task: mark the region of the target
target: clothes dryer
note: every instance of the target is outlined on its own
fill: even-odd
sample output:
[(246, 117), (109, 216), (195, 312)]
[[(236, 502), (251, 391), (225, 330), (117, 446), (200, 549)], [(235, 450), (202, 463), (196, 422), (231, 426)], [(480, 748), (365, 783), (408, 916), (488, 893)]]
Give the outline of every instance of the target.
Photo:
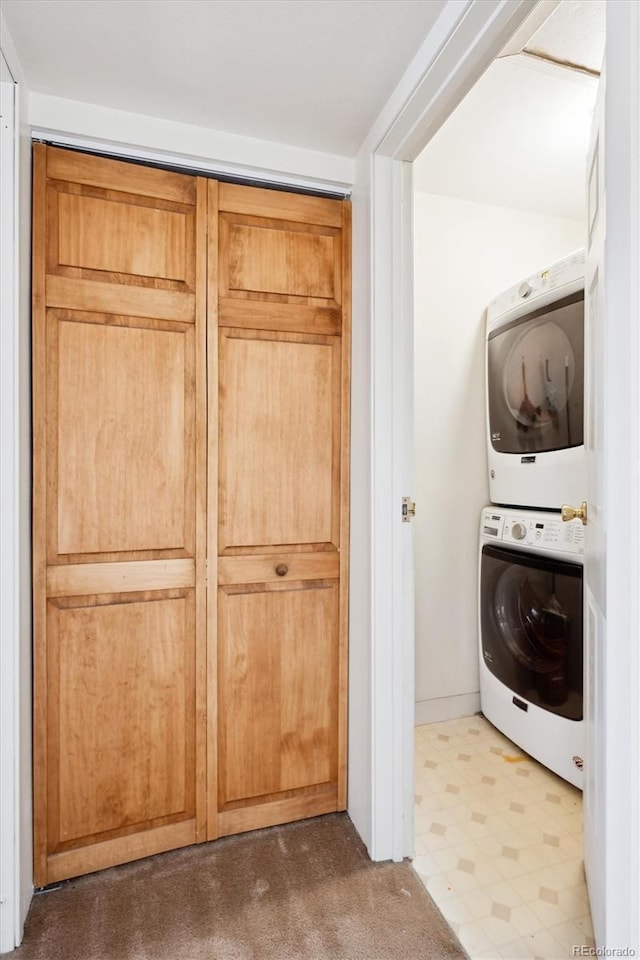
[(480, 694), (482, 711), (490, 722), (535, 759), (574, 785), (582, 789), (585, 740), (583, 681), (583, 632), (582, 613), (584, 529), (579, 519), (564, 523), (554, 513), (501, 509), (491, 506), (482, 510), (480, 527), (479, 612)]
[(490, 501), (497, 504), (557, 510), (564, 504), (580, 503), (585, 497), (584, 418), (584, 251), (580, 251), (529, 277), (496, 298), (487, 308), (486, 375), (486, 404)]

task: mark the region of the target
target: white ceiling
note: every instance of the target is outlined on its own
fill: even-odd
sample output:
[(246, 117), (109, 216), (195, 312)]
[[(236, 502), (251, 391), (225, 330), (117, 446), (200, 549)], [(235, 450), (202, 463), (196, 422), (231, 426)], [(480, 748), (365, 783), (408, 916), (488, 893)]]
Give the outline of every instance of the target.
[(408, 64), (445, 5), (443, 0), (184, 0), (3, 0), (2, 8), (30, 88), (35, 91), (346, 156), (353, 156)]
[[(597, 80), (584, 74), (526, 56), (510, 56), (493, 63), (414, 163), (414, 186), (420, 191), (529, 211), (572, 220), (584, 220), (584, 168)], [(588, 66), (601, 63), (604, 43), (604, 0), (564, 0), (525, 46), (542, 50), (547, 55)]]
[(600, 72), (603, 54), (605, 18), (605, 0), (564, 0), (527, 42), (525, 47), (527, 51), (538, 52), (560, 61), (568, 62), (592, 71)]

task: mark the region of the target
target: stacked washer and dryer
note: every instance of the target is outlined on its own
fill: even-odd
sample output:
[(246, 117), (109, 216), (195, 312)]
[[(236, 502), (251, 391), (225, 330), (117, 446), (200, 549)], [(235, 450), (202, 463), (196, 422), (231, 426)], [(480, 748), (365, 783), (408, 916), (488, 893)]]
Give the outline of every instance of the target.
[(482, 713), (504, 734), (547, 767), (580, 788), (584, 753), (582, 584), (584, 537), (582, 518), (562, 521), (561, 506), (581, 503), (585, 495), (584, 400), (584, 251), (578, 251), (501, 294), (487, 307), (486, 382), (490, 505), (482, 510), (480, 528), (479, 612), (480, 630), (480, 692)]

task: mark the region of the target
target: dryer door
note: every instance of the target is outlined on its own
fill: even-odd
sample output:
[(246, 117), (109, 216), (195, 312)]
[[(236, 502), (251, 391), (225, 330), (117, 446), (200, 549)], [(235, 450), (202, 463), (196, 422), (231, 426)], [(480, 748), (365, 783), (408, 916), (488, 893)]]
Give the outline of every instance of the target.
[(551, 305), (532, 312), (492, 332), (487, 343), (487, 383), (489, 434), (493, 448), (499, 453), (546, 452), (581, 445), (583, 441), (584, 353), (584, 292), (580, 291)]
[(506, 549), (487, 544), (482, 548), (480, 595), (482, 657), (487, 668), (512, 691), (527, 701), (567, 719), (582, 720), (583, 709), (582, 566)]

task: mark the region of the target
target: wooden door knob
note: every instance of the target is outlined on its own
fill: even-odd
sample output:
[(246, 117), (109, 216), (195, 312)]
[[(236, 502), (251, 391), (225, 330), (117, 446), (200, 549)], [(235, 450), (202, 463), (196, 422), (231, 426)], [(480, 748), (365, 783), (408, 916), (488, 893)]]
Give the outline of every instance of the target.
[(288, 567), (285, 563), (281, 563), (276, 566), (275, 571), (277, 575), (281, 577), (285, 576), (288, 572)]

